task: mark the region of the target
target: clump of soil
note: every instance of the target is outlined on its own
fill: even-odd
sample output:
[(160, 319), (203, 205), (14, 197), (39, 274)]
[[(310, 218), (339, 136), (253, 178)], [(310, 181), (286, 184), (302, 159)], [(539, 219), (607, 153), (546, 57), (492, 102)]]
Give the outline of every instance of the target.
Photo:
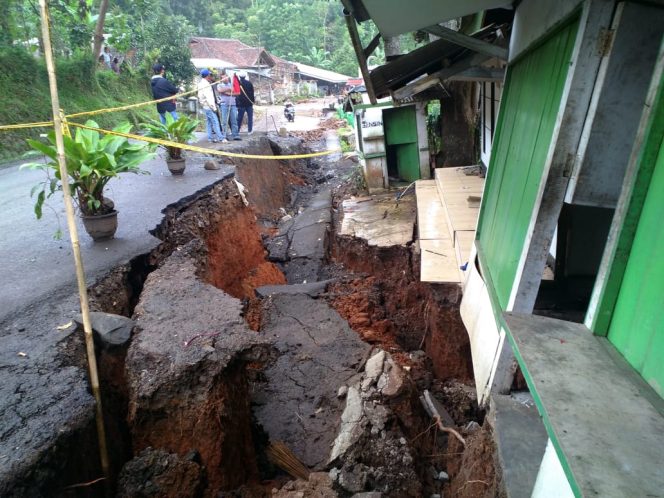
[(450, 459), (447, 469), (451, 481), (445, 487), (445, 495), (461, 498), (489, 498), (506, 496), (501, 486), (500, 467), (495, 464), (495, 447), (490, 425), (486, 422), (479, 430), (466, 437), (466, 444), (465, 448), (455, 439), (451, 439), (448, 446), (449, 453), (461, 453), (461, 458)]
[(158, 496), (162, 498), (196, 498), (201, 496), (204, 485), (204, 469), (199, 465), (197, 453), (193, 452), (183, 457), (160, 450), (151, 448), (146, 448), (137, 456), (127, 463), (119, 477), (116, 498), (134, 498), (138, 496)]

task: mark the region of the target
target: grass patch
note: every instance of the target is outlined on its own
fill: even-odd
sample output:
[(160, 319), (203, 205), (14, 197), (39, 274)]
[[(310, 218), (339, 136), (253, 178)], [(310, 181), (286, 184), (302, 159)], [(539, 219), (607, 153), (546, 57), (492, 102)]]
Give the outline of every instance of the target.
[[(66, 114), (118, 106), (150, 100), (149, 78), (125, 73), (118, 75), (110, 71), (93, 71), (94, 63), (88, 54), (80, 54), (70, 58), (56, 61), (56, 67), (61, 107)], [(0, 73), (0, 125), (52, 120), (49, 86), (45, 64), (22, 49), (0, 49), (0, 65), (3, 69)], [(49, 128), (0, 131), (0, 162), (5, 162), (19, 157), (30, 148), (25, 143), (26, 138), (37, 138), (39, 134), (48, 132)], [(127, 120), (135, 124), (148, 118), (157, 118), (155, 106), (147, 106), (142, 108), (115, 113), (102, 114), (94, 117), (102, 128), (111, 128), (121, 122)], [(88, 118), (82, 117), (78, 121), (83, 122)]]

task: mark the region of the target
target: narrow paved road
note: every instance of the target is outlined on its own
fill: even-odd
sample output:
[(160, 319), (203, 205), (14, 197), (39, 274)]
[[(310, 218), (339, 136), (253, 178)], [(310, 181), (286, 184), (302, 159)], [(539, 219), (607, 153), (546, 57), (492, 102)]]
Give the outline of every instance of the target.
[[(19, 170), (18, 165), (0, 169), (0, 209), (3, 215), (0, 221), (0, 280), (3, 284), (0, 289), (0, 321), (13, 311), (33, 303), (54, 292), (74, 286), (75, 278), (71, 246), (69, 239), (61, 193), (51, 198), (40, 221), (35, 218), (30, 189), (44, 177), (41, 171)], [(219, 180), (233, 169), (229, 166), (216, 171), (206, 171), (202, 166), (202, 157), (189, 160), (184, 176), (178, 177), (170, 175), (163, 158), (159, 157), (142, 165), (149, 175), (124, 175), (109, 182), (107, 196), (113, 199), (119, 212), (119, 226), (115, 238), (106, 242), (94, 243), (84, 231), (79, 218), (78, 223), (82, 252), (88, 283), (109, 269), (153, 248), (160, 242), (148, 233), (162, 220), (162, 208)], [(58, 221), (64, 232), (63, 240), (54, 240), (53, 236), (58, 228)]]

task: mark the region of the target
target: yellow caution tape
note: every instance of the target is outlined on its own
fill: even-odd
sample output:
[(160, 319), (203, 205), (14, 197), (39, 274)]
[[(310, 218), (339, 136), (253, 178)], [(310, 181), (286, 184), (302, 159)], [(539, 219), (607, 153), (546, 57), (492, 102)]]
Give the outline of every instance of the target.
[[(67, 118), (74, 118), (84, 116), (91, 116), (104, 113), (117, 112), (149, 105), (154, 105), (163, 102), (169, 101), (192, 94), (197, 93), (199, 89), (195, 89), (190, 91), (179, 93), (175, 95), (155, 100), (111, 108), (105, 108), (92, 111), (87, 111), (66, 115)], [(209, 84), (213, 86), (221, 82), (221, 80), (217, 80)]]
[(64, 123), (70, 126), (98, 132), (156, 144), (168, 147), (176, 147), (181, 149), (213, 155), (242, 158), (266, 160), (279, 160), (300, 159), (324, 156), (334, 153), (341, 152), (341, 149), (332, 149), (320, 152), (302, 154), (271, 156), (236, 153), (201, 147), (170, 141), (115, 131), (106, 130), (72, 122)]
[(45, 121), (47, 122), (42, 122), (26, 123), (10, 125), (0, 125), (0, 131), (16, 129), (34, 128), (39, 127), (48, 127), (53, 126), (53, 121)]

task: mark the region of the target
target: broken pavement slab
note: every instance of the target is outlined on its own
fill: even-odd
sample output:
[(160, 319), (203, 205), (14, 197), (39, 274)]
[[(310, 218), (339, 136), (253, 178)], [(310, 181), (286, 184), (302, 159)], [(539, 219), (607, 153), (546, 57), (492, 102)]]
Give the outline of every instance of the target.
[(416, 218), (416, 205), (414, 196), (408, 196), (401, 198), (397, 203), (394, 194), (382, 194), (363, 199), (349, 199), (344, 201), (342, 205), (343, 213), (343, 218), (339, 235), (363, 239), (371, 246), (386, 247), (396, 245), (406, 245), (412, 242)]
[(200, 240), (194, 240), (167, 258), (160, 267), (149, 275), (134, 313), (138, 329), (129, 348), (125, 364), (129, 395), (128, 421), (135, 453), (152, 446), (181, 456), (195, 449), (200, 455), (201, 464), (205, 466), (209, 485), (214, 489), (232, 489), (257, 476), (255, 457), (252, 435), (248, 380), (245, 364), (263, 364), (272, 352), (270, 345), (250, 330), (242, 317), (242, 302), (200, 279), (197, 275), (196, 255), (200, 254)]
[(268, 285), (259, 287), (255, 289), (256, 296), (262, 298), (279, 294), (305, 294), (311, 297), (316, 297), (323, 293), (329, 284), (335, 281), (334, 279), (330, 279), (321, 281), (301, 284), (281, 285)]
[[(289, 284), (317, 281), (320, 270), (327, 255), (327, 239), (331, 222), (332, 197), (330, 188), (326, 188), (319, 191), (309, 202), (302, 212), (293, 219), (288, 221), (281, 229), (277, 237), (279, 240), (268, 246), (271, 258), (285, 259), (284, 266), (284, 272)], [(282, 255), (287, 242), (286, 256)]]
[[(129, 318), (116, 314), (101, 312), (89, 312), (91, 327), (96, 339), (106, 347), (121, 346), (125, 344), (130, 340), (132, 331), (135, 326), (135, 322)], [(73, 319), (82, 330), (83, 328), (83, 320), (82, 315), (78, 314)]]
[(331, 445), (336, 435), (336, 426), (343, 411), (344, 401), (337, 398), (339, 388), (358, 375), (356, 370), (371, 349), (325, 301), (317, 300), (302, 294), (292, 295), (275, 295), (263, 314), (266, 318), (260, 335), (266, 339), (273, 341), (280, 354), (277, 360), (263, 371), (265, 383), (256, 385), (254, 415), (271, 440), (283, 441), (305, 465), (315, 470), (323, 468), (327, 462)]

